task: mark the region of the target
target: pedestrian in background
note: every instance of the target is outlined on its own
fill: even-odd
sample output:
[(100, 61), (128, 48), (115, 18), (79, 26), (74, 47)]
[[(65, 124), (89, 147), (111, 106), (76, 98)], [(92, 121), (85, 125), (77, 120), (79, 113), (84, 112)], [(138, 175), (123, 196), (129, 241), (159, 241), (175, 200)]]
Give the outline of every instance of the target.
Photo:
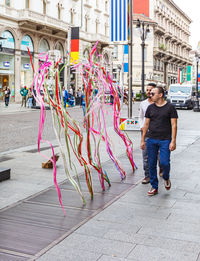
[(69, 100), (69, 96), (68, 92), (65, 88), (64, 85), (62, 91), (63, 96), (64, 108), (66, 108), (67, 103)]
[(28, 93), (28, 97), (27, 102), (28, 108), (32, 108), (33, 104), (32, 102), (33, 100), (33, 96), (31, 88), (29, 88)]
[(21, 105), (23, 108), (23, 104), (26, 108), (26, 104), (28, 91), (26, 86), (23, 86), (25, 87), (21, 89), (20, 92), (20, 93), (22, 97), (22, 101)]
[[(164, 89), (161, 87), (156, 87), (151, 90), (151, 98), (154, 103), (148, 106), (147, 110), (145, 114), (145, 122), (143, 127), (143, 131), (141, 141), (141, 148), (143, 151), (147, 145), (147, 152), (148, 154), (150, 181), (152, 188), (148, 191), (148, 195), (151, 196), (156, 195), (158, 192), (157, 163), (159, 149), (160, 151), (160, 164), (163, 170), (163, 176), (165, 188), (168, 190), (171, 188), (170, 173), (170, 153), (176, 149), (177, 120), (178, 116), (175, 108), (172, 104), (165, 101), (164, 96)], [(149, 129), (147, 144), (145, 144), (145, 140), (146, 134)]]
[(86, 105), (85, 98), (85, 94), (84, 91), (81, 97), (81, 106), (83, 111), (83, 115), (85, 118), (86, 110)]
[(6, 86), (5, 89), (4, 93), (5, 95), (5, 106), (8, 107), (9, 103), (10, 95), (11, 91), (10, 93), (10, 88)]
[[(139, 114), (139, 124), (141, 132), (141, 136), (143, 132), (143, 130), (145, 119), (145, 114), (147, 109), (149, 105), (153, 103), (153, 102), (150, 95), (152, 89), (156, 87), (156, 84), (154, 83), (149, 83), (147, 87), (146, 93), (147, 97), (147, 99), (146, 99), (140, 103)], [(142, 184), (147, 184), (150, 182), (149, 173), (149, 167), (147, 151), (146, 145), (145, 148), (142, 150), (143, 162), (144, 175), (145, 175), (144, 179), (142, 180)], [(147, 133), (145, 137), (145, 145), (148, 139), (148, 130)]]
[(81, 105), (81, 102), (82, 90), (80, 87), (77, 92), (76, 103), (76, 105)]

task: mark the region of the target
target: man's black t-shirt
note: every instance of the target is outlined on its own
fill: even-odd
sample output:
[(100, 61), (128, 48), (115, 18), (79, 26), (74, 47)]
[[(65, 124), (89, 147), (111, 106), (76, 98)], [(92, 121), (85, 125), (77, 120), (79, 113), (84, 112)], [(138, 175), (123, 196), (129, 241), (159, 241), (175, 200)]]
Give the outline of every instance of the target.
[(150, 119), (149, 129), (148, 136), (150, 138), (164, 140), (171, 140), (171, 119), (174, 118), (178, 118), (178, 115), (176, 110), (174, 106), (170, 103), (166, 103), (165, 105), (160, 107), (155, 104), (153, 104), (149, 105), (146, 112), (145, 117)]

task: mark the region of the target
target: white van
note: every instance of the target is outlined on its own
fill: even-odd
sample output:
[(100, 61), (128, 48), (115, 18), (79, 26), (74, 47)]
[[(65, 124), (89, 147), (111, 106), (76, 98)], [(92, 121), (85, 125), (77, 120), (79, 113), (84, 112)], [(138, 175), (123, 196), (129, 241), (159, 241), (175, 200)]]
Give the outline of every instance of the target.
[(194, 104), (195, 86), (195, 85), (190, 84), (186, 84), (182, 83), (184, 84), (171, 84), (169, 87), (167, 98), (167, 101), (171, 102), (176, 108), (181, 108), (192, 109)]

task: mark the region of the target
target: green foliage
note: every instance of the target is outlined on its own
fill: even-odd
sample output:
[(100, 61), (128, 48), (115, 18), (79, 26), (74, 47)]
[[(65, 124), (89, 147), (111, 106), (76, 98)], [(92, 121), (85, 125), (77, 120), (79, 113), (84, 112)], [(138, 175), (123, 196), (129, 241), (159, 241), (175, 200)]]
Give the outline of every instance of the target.
[(159, 49), (164, 50), (162, 51), (166, 51), (167, 48), (166, 47), (163, 43), (159, 45)]

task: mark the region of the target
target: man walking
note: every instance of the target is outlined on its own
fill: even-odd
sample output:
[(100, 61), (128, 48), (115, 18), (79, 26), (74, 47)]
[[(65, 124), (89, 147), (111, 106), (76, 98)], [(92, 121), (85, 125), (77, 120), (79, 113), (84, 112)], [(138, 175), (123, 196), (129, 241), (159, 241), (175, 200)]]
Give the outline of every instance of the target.
[[(169, 174), (170, 172), (170, 152), (176, 149), (177, 120), (178, 116), (175, 107), (171, 103), (167, 103), (164, 99), (164, 91), (162, 87), (156, 87), (151, 90), (151, 100), (155, 103), (148, 106), (145, 116), (145, 122), (143, 128), (141, 143), (141, 149), (145, 149), (145, 147), (147, 145), (147, 150), (149, 163), (149, 167), (150, 181), (152, 188), (148, 191), (148, 195), (150, 196), (157, 195), (158, 191), (157, 164), (158, 152), (160, 149), (160, 164), (162, 168), (163, 172), (163, 176), (165, 188), (168, 190), (171, 188), (171, 183)], [(148, 135), (149, 138), (146, 145), (145, 144), (145, 137), (148, 130), (149, 130)]]
[[(156, 87), (156, 84), (154, 83), (149, 83), (147, 87), (146, 93), (147, 97), (147, 99), (146, 99), (140, 103), (139, 114), (139, 123), (141, 132), (141, 136), (142, 135), (144, 123), (145, 121), (145, 114), (147, 109), (149, 105), (153, 103), (151, 99), (151, 98), (150, 94), (152, 89)], [(142, 150), (143, 162), (144, 175), (145, 175), (144, 179), (142, 180), (142, 184), (147, 184), (150, 182), (149, 175), (149, 167), (147, 151), (146, 145), (145, 148)], [(145, 137), (145, 144), (148, 138), (148, 132)]]

